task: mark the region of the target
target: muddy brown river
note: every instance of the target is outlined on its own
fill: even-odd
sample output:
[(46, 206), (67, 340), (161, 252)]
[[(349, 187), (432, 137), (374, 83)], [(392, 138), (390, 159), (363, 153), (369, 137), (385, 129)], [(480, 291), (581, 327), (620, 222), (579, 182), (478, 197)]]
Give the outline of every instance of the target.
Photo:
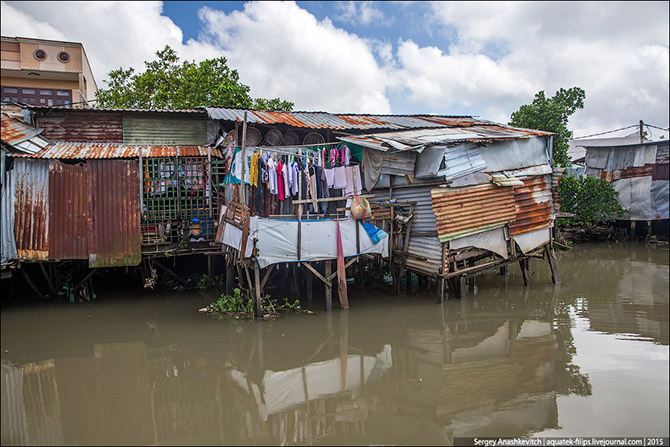
[(592, 244), (557, 253), (562, 285), (553, 286), (547, 264), (537, 259), (530, 262), (530, 285), (524, 288), (518, 265), (511, 266), (509, 277), (488, 273), (470, 282), (467, 299), (436, 304), (433, 291), (392, 293), (390, 285), (364, 290), (352, 287), (349, 292), (350, 309), (326, 313), (320, 301), (315, 303), (316, 314), (291, 314), (273, 321), (220, 320), (197, 311), (213, 298), (197, 291), (157, 293), (97, 291), (97, 300), (72, 304), (57, 300), (45, 304), (3, 301), (1, 312), (1, 445), (269, 445), (451, 445), (455, 437), (669, 436), (669, 250), (646, 245)]

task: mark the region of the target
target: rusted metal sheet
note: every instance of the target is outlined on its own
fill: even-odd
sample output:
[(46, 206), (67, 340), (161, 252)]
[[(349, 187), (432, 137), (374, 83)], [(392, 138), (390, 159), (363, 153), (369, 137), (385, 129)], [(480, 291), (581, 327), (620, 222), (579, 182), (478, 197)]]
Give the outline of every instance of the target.
[(648, 164), (640, 167), (635, 167), (631, 166), (626, 169), (620, 169), (609, 172), (605, 171), (601, 172), (601, 179), (605, 179), (611, 182), (615, 180), (630, 178), (640, 177), (651, 176), (653, 172), (654, 165)]
[(203, 115), (186, 114), (182, 115), (138, 114), (123, 114), (123, 143), (130, 145), (207, 145), (207, 117)]
[(407, 174), (413, 174), (414, 172), (415, 164), (417, 156), (417, 152), (397, 152), (393, 153), (388, 153), (384, 154), (381, 167), (381, 173), (384, 174), (398, 175), (403, 176)]
[(559, 190), (559, 185), (560, 181), (566, 170), (566, 168), (554, 167), (552, 173), (552, 184), (551, 189), (554, 209), (554, 213), (559, 213), (561, 210), (561, 202)]
[(502, 226), (515, 219), (516, 211), (514, 200), (514, 191), (512, 187), (501, 187), (491, 184), (464, 188), (439, 188), (431, 190), (432, 203), (433, 211), (436, 217), (439, 240), (443, 242), (495, 228)]
[(669, 150), (670, 146), (670, 142), (659, 142), (657, 147), (656, 158), (656, 164), (666, 164), (670, 163), (670, 152)]
[(49, 250), (49, 256), (50, 260), (67, 259), (88, 259), (87, 216), (88, 211), (86, 167), (82, 164), (74, 165), (66, 164), (55, 160), (49, 174), (49, 233), (50, 237)]
[(58, 141), (83, 142), (123, 142), (123, 135), (122, 114), (118, 112), (78, 111), (73, 112), (56, 110), (49, 113), (45, 113), (38, 116), (37, 125), (44, 130), (43, 136), (49, 140)]
[[(4, 264), (17, 259), (16, 243), (14, 233), (14, 218), (15, 214), (14, 201), (16, 194), (16, 186), (14, 170), (8, 171), (5, 176), (4, 167), (0, 172), (4, 180), (2, 187), (2, 194), (0, 208), (0, 227), (1, 241), (0, 262)], [(3, 149), (1, 153), (4, 161), (5, 152)]]
[(550, 227), (553, 222), (552, 205), (552, 193), (550, 187), (551, 181), (549, 176), (533, 176), (523, 178), (524, 185), (514, 187), (514, 200), (516, 207), (516, 219), (509, 226), (511, 235), (529, 232), (537, 229)]
[(14, 213), (14, 230), (18, 259), (23, 260), (47, 260), (49, 251), (49, 226), (48, 222), (49, 214), (48, 192), (49, 186), (49, 161), (15, 159), (14, 164), (15, 188)]
[[(205, 146), (157, 146), (127, 145), (115, 142), (106, 143), (82, 142), (66, 142), (58, 141), (50, 143), (44, 150), (34, 154), (16, 154), (15, 157), (50, 159), (105, 159), (138, 158), (140, 149), (142, 150), (142, 156), (148, 158), (152, 157), (193, 156), (207, 156), (209, 147)], [(211, 148), (212, 157), (222, 158), (220, 149)]]
[(42, 132), (41, 130), (26, 124), (20, 121), (10, 117), (6, 114), (2, 113), (0, 121), (1, 128), (1, 137), (2, 141), (12, 146), (38, 135)]
[(86, 162), (88, 193), (88, 235), (89, 267), (108, 267), (138, 265), (141, 261), (141, 237), (140, 226), (138, 165), (136, 161), (118, 160), (90, 160)]

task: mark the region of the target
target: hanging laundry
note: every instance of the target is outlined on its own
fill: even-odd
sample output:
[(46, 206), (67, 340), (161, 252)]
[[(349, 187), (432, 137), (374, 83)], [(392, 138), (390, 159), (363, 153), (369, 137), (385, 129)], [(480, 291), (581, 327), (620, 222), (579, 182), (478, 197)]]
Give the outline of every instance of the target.
[(251, 159), (250, 170), (250, 184), (254, 187), (258, 185), (258, 159), (260, 154), (261, 153), (257, 152), (252, 155)]
[(343, 167), (337, 167), (332, 170), (334, 170), (333, 189), (344, 189), (346, 186), (346, 179), (345, 168)]
[(285, 198), (291, 197), (290, 196), (290, 187), (289, 174), (289, 170), (288, 161), (285, 161), (285, 162), (282, 167), (282, 175), (284, 183), (284, 194)]
[(264, 209), (264, 193), (265, 187), (262, 180), (263, 176), (263, 172), (267, 172), (267, 167), (262, 157), (257, 157), (257, 167), (256, 192), (255, 199), (256, 209), (257, 213), (263, 213)]
[(355, 194), (354, 186), (353, 172), (351, 168), (351, 167), (344, 167), (345, 173), (346, 185), (343, 191), (343, 195), (346, 196), (350, 196)]
[(355, 165), (348, 168), (346, 168), (351, 170), (352, 174), (353, 184), (353, 195), (360, 195), (362, 192), (362, 184), (360, 170), (360, 165)]
[(349, 147), (346, 145), (344, 145), (341, 150), (341, 165), (344, 166), (349, 166), (350, 164), (351, 153)]
[(268, 179), (268, 187), (271, 195), (277, 195), (279, 191), (278, 186), (277, 169), (276, 171), (277, 166), (273, 158), (269, 157), (267, 161)]
[(332, 169), (324, 169), (324, 173), (326, 178), (327, 187), (329, 188), (333, 188), (334, 182), (334, 169), (330, 168)]
[(279, 200), (282, 201), (285, 199), (284, 190), (285, 185), (283, 175), (283, 170), (282, 172), (283, 165), (281, 161), (279, 161), (277, 165), (277, 183)]

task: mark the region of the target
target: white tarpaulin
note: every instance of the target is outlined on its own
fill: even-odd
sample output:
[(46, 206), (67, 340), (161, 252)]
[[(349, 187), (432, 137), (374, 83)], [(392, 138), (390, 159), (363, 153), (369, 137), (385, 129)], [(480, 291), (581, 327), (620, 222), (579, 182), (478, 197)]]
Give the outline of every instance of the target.
[(262, 392), (256, 383), (248, 385), (245, 374), (235, 369), (230, 371), (231, 376), (245, 392), (251, 390), (258, 405), (259, 412), (263, 419), (267, 421), (268, 415), (280, 412), (301, 405), (307, 401), (347, 391), (360, 390), (362, 386), (361, 379), (366, 383), (377, 380), (382, 373), (392, 367), (391, 345), (384, 345), (384, 350), (375, 356), (347, 355), (345, 367), (340, 358), (309, 364), (303, 367), (282, 371), (265, 371), (262, 383)]
[(540, 246), (550, 241), (551, 232), (551, 228), (544, 228), (516, 235), (513, 236), (514, 241), (518, 244), (523, 253), (527, 253)]
[(506, 259), (508, 258), (508, 250), (503, 228), (495, 229), (476, 234), (455, 239), (449, 242), (449, 249), (457, 249), (471, 246), (491, 251)]
[[(301, 236), (301, 257), (297, 257), (298, 224), (297, 220), (283, 220), (262, 218), (255, 216), (250, 219), (249, 234), (245, 255), (250, 258), (254, 245), (258, 250), (258, 260), (260, 269), (275, 263), (303, 261), (315, 261), (337, 259), (337, 250), (336, 237), (337, 221), (329, 219), (309, 220), (302, 221)], [(340, 220), (340, 227), (344, 257), (356, 256), (356, 225), (359, 225), (359, 240), (360, 254), (379, 254), (383, 257), (388, 257), (388, 236), (374, 244), (363, 227), (356, 219), (346, 218)]]

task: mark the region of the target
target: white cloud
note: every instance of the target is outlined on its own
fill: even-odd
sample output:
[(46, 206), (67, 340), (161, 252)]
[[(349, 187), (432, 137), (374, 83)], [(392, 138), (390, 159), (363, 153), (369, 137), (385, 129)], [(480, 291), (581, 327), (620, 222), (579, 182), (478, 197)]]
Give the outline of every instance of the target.
[[(397, 41), (379, 36), (364, 38), (334, 25), (329, 18), (320, 21), (293, 2), (246, 2), (243, 10), (226, 13), (203, 7), (199, 14), (203, 28), (197, 39), (183, 43), (182, 30), (163, 13), (162, 2), (2, 2), (2, 34), (83, 42), (99, 85), (111, 69), (130, 66), (142, 70), (144, 61), (153, 59), (155, 52), (168, 44), (184, 59), (195, 60), (225, 56), (255, 97), (279, 97), (295, 102), (297, 110), (323, 110), (333, 112), (404, 113), (408, 108), (419, 113), (470, 114), (505, 123), (520, 105), (529, 103), (540, 89), (552, 96), (558, 88), (578, 86), (586, 90), (585, 108), (571, 117), (570, 127), (578, 135), (602, 132), (643, 121), (657, 126), (668, 126), (669, 69), (668, 2), (440, 2), (407, 6), (404, 2), (392, 2), (407, 29), (423, 29), (425, 39), (404, 37), (404, 29)], [(343, 2), (336, 5), (334, 19), (363, 30), (365, 24), (388, 24), (390, 20), (374, 2)]]
[(213, 46), (190, 40), (182, 46), (183, 35), (180, 28), (174, 24), (170, 18), (162, 15), (162, 2), (22, 2), (6, 2), (2, 1), (2, 34), (6, 36), (32, 37), (79, 42), (83, 44), (99, 87), (104, 87), (104, 81), (109, 71), (121, 67), (126, 68), (130, 66), (141, 71), (144, 67), (143, 62), (154, 58), (156, 51), (169, 44), (183, 58), (199, 60), (217, 56), (217, 50)]
[(294, 2), (261, 2), (245, 4), (243, 11), (234, 11), (228, 14), (208, 8), (201, 9), (200, 17), (204, 22), (207, 39), (221, 47), (231, 66), (238, 69), (242, 82), (251, 86), (252, 95), (260, 97), (280, 97), (294, 102), (297, 110), (323, 110), (335, 112), (388, 113), (392, 110), (384, 90), (391, 80), (375, 60), (372, 50), (360, 37), (335, 27), (328, 18), (318, 21), (313, 15), (297, 6)]
[(337, 2), (335, 7), (342, 12), (334, 19), (338, 21), (350, 22), (358, 24), (367, 25), (374, 21), (377, 23), (382, 22), (386, 19), (382, 11), (376, 7), (375, 3), (371, 1), (344, 1), (342, 2)]
[[(444, 28), (456, 30), (457, 39), (445, 52), (474, 59), (487, 44), (503, 41), (509, 52), (500, 56), (488, 70), (507, 73), (507, 77), (493, 80), (494, 85), (488, 87), (511, 91), (522, 79), (532, 84), (535, 91), (520, 91), (524, 96), (516, 106), (507, 109), (509, 114), (517, 109), (519, 105), (529, 103), (536, 91), (543, 90), (551, 96), (560, 88), (579, 86), (586, 91), (585, 107), (570, 118), (570, 125), (577, 135), (618, 128), (635, 123), (641, 119), (662, 126), (668, 126), (669, 69), (668, 46), (668, 2), (496, 2), (492, 3), (472, 2), (439, 2), (432, 5), (437, 19)], [(468, 99), (474, 99), (473, 92), (465, 90)], [(480, 86), (484, 88), (487, 79), (480, 79)]]

